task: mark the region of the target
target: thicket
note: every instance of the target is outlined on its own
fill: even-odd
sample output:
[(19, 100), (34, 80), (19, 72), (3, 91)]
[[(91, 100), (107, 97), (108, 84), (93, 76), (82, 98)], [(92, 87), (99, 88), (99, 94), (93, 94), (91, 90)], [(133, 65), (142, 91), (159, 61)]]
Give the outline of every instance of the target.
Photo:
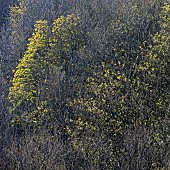
[(0, 78), (1, 82), (0, 131), (0, 169), (40, 169), (77, 170), (81, 169), (94, 170), (103, 169), (138, 170), (142, 169), (151, 170), (168, 170), (170, 166), (170, 88), (170, 57), (170, 5), (170, 1), (148, 0), (133, 1), (119, 0), (85, 0), (74, 1), (46, 0), (19, 0), (15, 5), (10, 7), (8, 23), (1, 32), (1, 46), (0, 53), (1, 59)]

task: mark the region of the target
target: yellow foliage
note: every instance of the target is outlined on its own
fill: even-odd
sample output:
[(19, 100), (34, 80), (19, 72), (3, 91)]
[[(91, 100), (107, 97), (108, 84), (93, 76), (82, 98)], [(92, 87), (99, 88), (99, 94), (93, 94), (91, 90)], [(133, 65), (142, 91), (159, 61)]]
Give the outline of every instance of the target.
[[(19, 62), (14, 72), (14, 76), (11, 82), (12, 84), (9, 91), (9, 101), (12, 103), (11, 111), (15, 116), (17, 113), (18, 119), (21, 118), (27, 122), (31, 122), (35, 123), (39, 121), (37, 117), (45, 117), (50, 110), (46, 107), (48, 100), (47, 102), (45, 98), (41, 100), (41, 94), (42, 90), (47, 93), (48, 89), (47, 84), (49, 83), (48, 79), (46, 75), (49, 74), (49, 68), (58, 66), (58, 59), (61, 58), (61, 54), (65, 53), (68, 59), (75, 48), (75, 47), (79, 48), (80, 42), (80, 36), (78, 36), (78, 31), (79, 19), (74, 15), (69, 15), (66, 17), (62, 16), (54, 21), (51, 31), (49, 29), (47, 21), (38, 20), (35, 25), (34, 31), (31, 38), (29, 38), (29, 42), (27, 50), (24, 54), (23, 58)], [(25, 9), (24, 8), (24, 0), (17, 8), (16, 6), (17, 11), (22, 15), (21, 8)], [(66, 58), (61, 61), (63, 62)]]
[(22, 33), (20, 32), (18, 32), (18, 26), (21, 26), (23, 23), (23, 18), (26, 11), (27, 10), (25, 4), (28, 1), (26, 0), (19, 0), (19, 4), (18, 6), (14, 5), (16, 6), (10, 6), (10, 16), (9, 21), (12, 27), (13, 32), (12, 33), (13, 37), (15, 41), (18, 41), (22, 35)]

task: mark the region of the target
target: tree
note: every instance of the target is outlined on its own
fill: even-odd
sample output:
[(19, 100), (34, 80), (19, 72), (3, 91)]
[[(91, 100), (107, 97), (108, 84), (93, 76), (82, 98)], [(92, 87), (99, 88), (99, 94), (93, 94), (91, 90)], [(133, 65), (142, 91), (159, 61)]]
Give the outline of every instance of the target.
[[(44, 61), (43, 58), (43, 53), (42, 49), (46, 47), (47, 43), (48, 30), (47, 21), (38, 21), (35, 26), (35, 31), (32, 36), (33, 37), (29, 39), (30, 42), (28, 46), (28, 50), (25, 52), (24, 56), (18, 65), (13, 78), (12, 83), (9, 94), (9, 100), (11, 101), (13, 108), (12, 112), (14, 111), (16, 112), (18, 116), (24, 116), (25, 121), (37, 121), (35, 120), (37, 116), (35, 110), (35, 108), (37, 108), (39, 104), (37, 100), (38, 96), (38, 91), (37, 87), (43, 79), (43, 75), (44, 75), (42, 66)], [(41, 75), (42, 77), (39, 76)], [(16, 115), (15, 116), (17, 119)]]
[[(170, 122), (169, 111), (169, 31), (169, 2), (164, 3), (160, 0), (137, 0), (133, 1), (115, 0), (72, 1), (62, 0), (19, 0), (17, 4), (11, 7), (11, 27), (6, 26), (1, 34), (1, 86), (2, 91), (0, 108), (2, 111), (0, 125), (1, 130), (0, 137), (2, 155), (0, 159), (6, 169), (42, 169), (46, 168), (53, 169), (127, 169), (168, 169), (169, 155), (169, 126)], [(9, 99), (11, 115), (8, 114), (8, 101)], [(9, 123), (12, 118), (14, 128)], [(13, 75), (10, 84), (7, 80)], [(7, 101), (7, 92), (10, 85), (10, 89)], [(12, 75), (10, 71), (15, 68)]]
[[(107, 163), (108, 169), (110, 169), (116, 166), (116, 157), (118, 158), (124, 150), (123, 146), (121, 145), (126, 138), (124, 132), (130, 127), (138, 122), (138, 124), (143, 124), (147, 127), (157, 127), (158, 122), (163, 119), (168, 115), (167, 108), (169, 104), (169, 60), (168, 56), (169, 54), (169, 37), (168, 26), (169, 21), (168, 17), (169, 9), (169, 5), (166, 3), (160, 16), (160, 25), (157, 33), (150, 34), (148, 38), (148, 42), (140, 40), (142, 44), (137, 44), (137, 50), (134, 54), (132, 50), (127, 48), (132, 45), (130, 41), (123, 41), (122, 44), (126, 42), (126, 46), (121, 46), (115, 47), (113, 60), (105, 60), (98, 63), (93, 70), (91, 75), (86, 80), (83, 87), (83, 93), (69, 103), (72, 108), (73, 106), (73, 119), (70, 120), (70, 124), (67, 129), (74, 147), (83, 152), (86, 159), (91, 160), (93, 166), (97, 169), (103, 166), (101, 161), (105, 158), (105, 162), (104, 167)], [(102, 144), (105, 141), (111, 141), (105, 145), (102, 151), (102, 147), (96, 151), (99, 139)], [(155, 154), (158, 154), (155, 148), (153, 146)], [(156, 158), (150, 161), (154, 164)], [(106, 154), (103, 150), (110, 151)], [(153, 138), (155, 138), (155, 134), (152, 132)], [(165, 141), (167, 143), (167, 133)], [(161, 133), (160, 131), (160, 136), (164, 136)]]
[[(46, 21), (37, 21), (34, 32), (29, 40), (30, 42), (28, 48), (23, 57), (20, 61), (14, 73), (14, 77), (12, 80), (12, 85), (10, 89), (9, 95), (9, 99), (12, 105), (12, 109), (11, 112), (14, 113), (15, 120), (18, 121), (21, 117), (21, 121), (28, 122), (37, 122), (39, 118), (45, 116), (45, 112), (52, 112), (52, 110), (48, 110), (45, 106), (53, 104), (49, 102), (54, 100), (53, 95), (56, 96), (50, 92), (51, 86), (57, 90), (59, 84), (62, 79), (64, 72), (68, 77), (69, 71), (73, 65), (72, 61), (75, 56), (76, 49), (78, 50), (82, 40), (80, 35), (81, 33), (79, 29), (79, 21), (75, 15), (69, 15), (66, 17), (62, 16), (54, 21), (51, 34)], [(62, 75), (58, 75), (60, 80), (56, 84), (56, 77), (59, 71)], [(63, 72), (60, 71), (63, 66)]]

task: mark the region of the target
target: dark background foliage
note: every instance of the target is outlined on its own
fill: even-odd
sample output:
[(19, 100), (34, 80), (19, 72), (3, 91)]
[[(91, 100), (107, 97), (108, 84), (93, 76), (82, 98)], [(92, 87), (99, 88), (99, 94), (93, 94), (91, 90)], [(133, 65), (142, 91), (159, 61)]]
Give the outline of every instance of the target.
[[(169, 1), (154, 0), (48, 0), (0, 0), (0, 170), (29, 170), (33, 169), (66, 170), (143, 170), (170, 170), (170, 138), (169, 73), (170, 35), (169, 31), (170, 13)], [(34, 39), (34, 35), (38, 34), (39, 28), (34, 25), (40, 20), (48, 20), (48, 30), (45, 40), (46, 46), (35, 45), (39, 37)], [(18, 93), (20, 89), (12, 91), (18, 81), (25, 86), (24, 93)], [(26, 96), (28, 89), (35, 89), (33, 99)], [(13, 101), (10, 95), (16, 96), (20, 96)], [(25, 114), (32, 121), (26, 122)], [(15, 78), (17, 73), (22, 80)], [(18, 63), (26, 63), (23, 67)], [(29, 68), (28, 72), (21, 71)], [(34, 110), (35, 114), (33, 118), (31, 117)], [(32, 52), (31, 47), (37, 49)], [(39, 33), (44, 37), (43, 31)]]

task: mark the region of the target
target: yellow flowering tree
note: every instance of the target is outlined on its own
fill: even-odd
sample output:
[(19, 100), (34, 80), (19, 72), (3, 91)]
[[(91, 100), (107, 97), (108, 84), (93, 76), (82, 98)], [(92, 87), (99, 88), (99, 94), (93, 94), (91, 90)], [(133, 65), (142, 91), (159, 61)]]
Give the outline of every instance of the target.
[(81, 30), (79, 33), (79, 27), (80, 23), (78, 18), (74, 15), (69, 15), (66, 17), (62, 16), (55, 20), (53, 24), (51, 31), (48, 26), (47, 21), (40, 21), (42, 20), (36, 22), (34, 31), (31, 38), (30, 38), (27, 50), (24, 54), (23, 58), (19, 62), (14, 73), (14, 76), (12, 80), (12, 84), (9, 91), (9, 99), (12, 105), (11, 107), (11, 111), (14, 117), (13, 122), (19, 124), (23, 122), (42, 123), (44, 117), (49, 118), (48, 113), (53, 111), (48, 109), (47, 105), (53, 105), (49, 101), (56, 100), (54, 96), (56, 96), (58, 85), (56, 82), (60, 81), (61, 77), (56, 80), (59, 71), (60, 73), (62, 68), (64, 68), (63, 73), (61, 73), (63, 78), (65, 71), (68, 75), (68, 70), (71, 65), (72, 64), (68, 64), (76, 54), (74, 53), (80, 48), (80, 42)]
[(104, 151), (101, 146), (97, 151), (96, 148), (100, 136), (102, 144), (102, 139), (106, 141), (112, 140), (107, 146), (104, 146), (107, 142), (103, 146), (112, 153), (109, 158), (110, 160), (107, 164), (109, 169), (114, 161), (114, 158), (118, 153), (124, 151), (120, 144), (116, 149), (116, 142), (124, 138), (122, 135), (127, 127), (137, 122), (144, 125), (157, 127), (158, 124), (161, 119), (168, 115), (167, 109), (169, 102), (169, 56), (170, 52), (169, 47), (170, 40), (169, 31), (170, 22), (169, 15), (170, 8), (169, 3), (165, 3), (162, 9), (162, 13), (160, 15), (160, 31), (153, 35), (149, 35), (151, 40), (147, 46), (145, 41), (144, 43), (138, 47), (140, 50), (137, 55), (132, 53), (133, 58), (126, 58), (125, 62), (123, 59), (128, 53), (131, 54), (131, 51), (123, 51), (119, 48), (114, 50), (115, 58), (116, 59), (98, 63), (101, 66), (98, 66), (94, 69), (92, 74), (86, 79), (83, 88), (83, 93), (79, 94), (79, 96), (70, 102), (68, 103), (73, 109), (74, 118), (70, 120), (70, 125), (66, 128), (71, 137), (74, 147), (82, 151), (86, 158), (90, 158), (94, 164), (97, 164), (96, 159), (102, 158)]
[(36, 116), (37, 116), (35, 111), (40, 103), (39, 102), (39, 91), (38, 87), (42, 80), (44, 68), (43, 67), (43, 52), (47, 45), (48, 31), (47, 21), (38, 21), (35, 25), (35, 30), (32, 36), (29, 40), (29, 43), (28, 48), (23, 57), (20, 61), (17, 67), (12, 80), (12, 85), (10, 88), (9, 95), (9, 99), (12, 105), (12, 112), (15, 112), (15, 117), (18, 122), (19, 120), (17, 116), (21, 116), (22, 115), (26, 122), (27, 121), (36, 121)]
[(27, 10), (25, 4), (28, 1), (26, 0), (19, 0), (18, 3), (18, 5), (12, 6), (10, 8), (10, 16), (9, 20), (13, 31), (12, 30), (12, 35), (15, 40), (20, 39), (21, 33), (22, 32), (18, 32), (18, 27), (20, 27), (23, 23), (24, 14), (26, 11)]
[(71, 14), (66, 17), (62, 16), (57, 19), (53, 22), (51, 33), (51, 36), (49, 40), (50, 50), (51, 56), (50, 58), (52, 61), (53, 64), (57, 59), (57, 62), (61, 64), (65, 69), (66, 72), (68, 73), (70, 67), (72, 67), (74, 62), (73, 61), (75, 57), (77, 57), (78, 52), (83, 46), (83, 32), (82, 32), (80, 27), (81, 25), (81, 23), (78, 17), (73, 14)]
[[(142, 87), (141, 90), (144, 89), (146, 94), (145, 100), (145, 106), (148, 107), (152, 107), (152, 111), (150, 109), (150, 113), (152, 112), (152, 114), (148, 115), (148, 117), (161, 116), (165, 117), (167, 107), (169, 102), (169, 69), (170, 57), (169, 59), (170, 50), (169, 45), (170, 47), (170, 37), (169, 33), (170, 25), (170, 4), (168, 3), (164, 3), (161, 14), (160, 15), (160, 26), (161, 30), (153, 35), (152, 38), (152, 44), (151, 44), (147, 47), (141, 46), (141, 51), (142, 59), (138, 66), (136, 66), (136, 76), (138, 80), (138, 84), (141, 84)], [(147, 106), (147, 102), (150, 103), (150, 106)]]

